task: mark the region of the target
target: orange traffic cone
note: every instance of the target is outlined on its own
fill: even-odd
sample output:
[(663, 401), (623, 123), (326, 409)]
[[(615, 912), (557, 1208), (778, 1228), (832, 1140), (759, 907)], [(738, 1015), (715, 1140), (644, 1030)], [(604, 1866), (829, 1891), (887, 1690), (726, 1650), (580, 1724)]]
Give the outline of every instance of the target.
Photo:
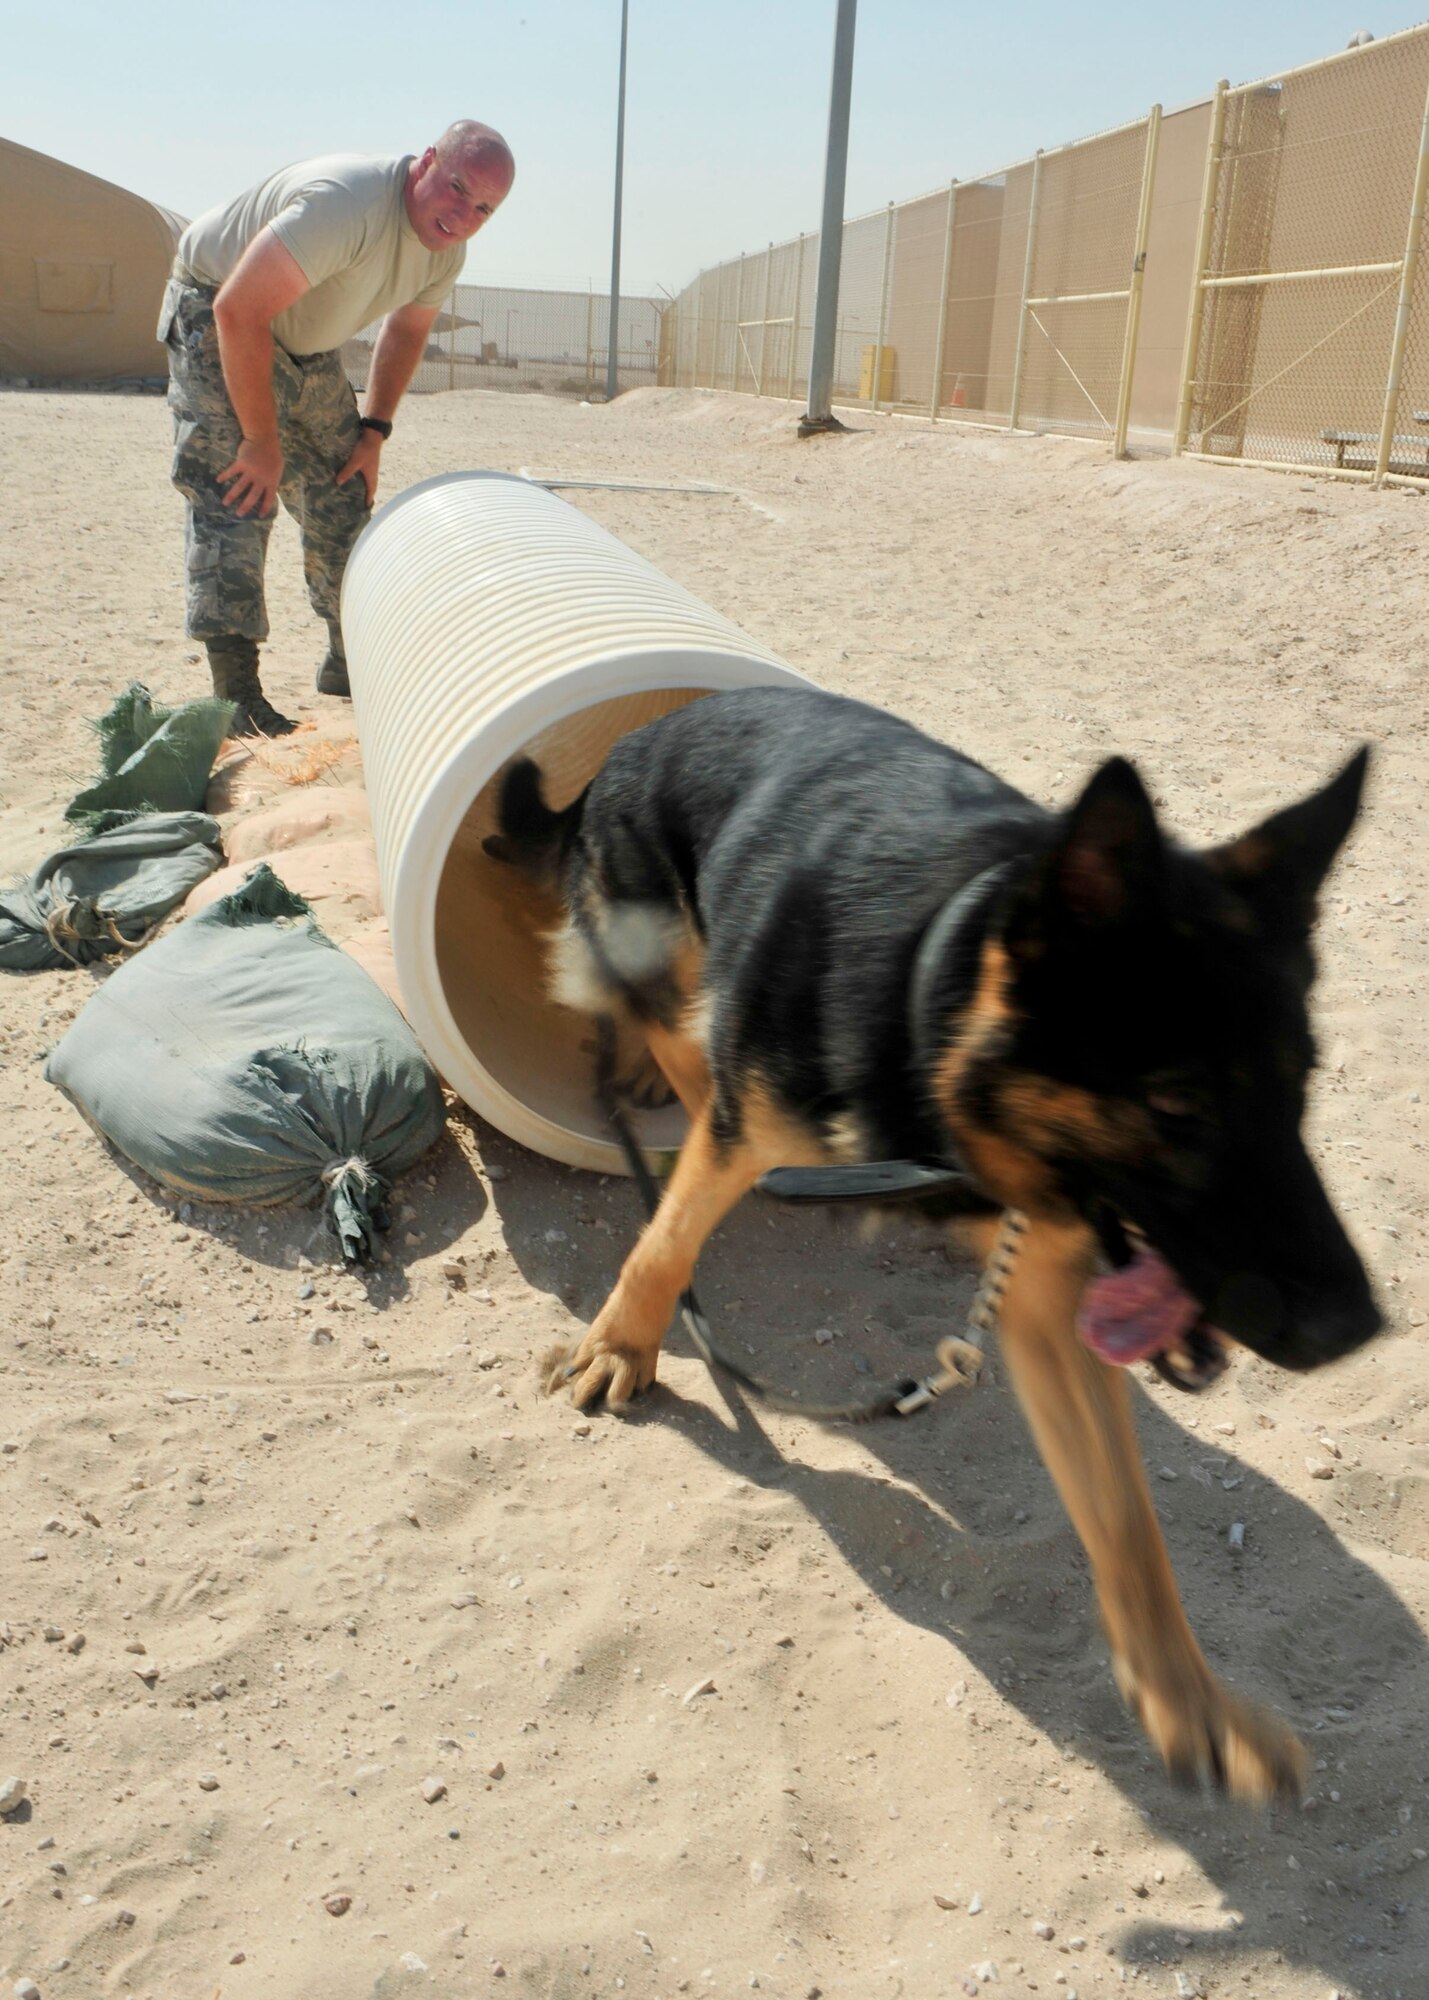
[(950, 407), (958, 408), (966, 406), (966, 394), (963, 381), (963, 377), (960, 372), (955, 378), (950, 401)]

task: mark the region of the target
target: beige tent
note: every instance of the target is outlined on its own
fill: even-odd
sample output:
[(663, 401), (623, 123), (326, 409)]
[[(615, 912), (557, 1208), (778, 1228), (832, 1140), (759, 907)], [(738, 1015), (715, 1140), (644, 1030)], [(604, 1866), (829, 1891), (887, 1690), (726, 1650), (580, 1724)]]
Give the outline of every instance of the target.
[(183, 221), (133, 194), (67, 164), (0, 138), (0, 378), (27, 377), (33, 380), (159, 378), (168, 372), (155, 330), (164, 284)]

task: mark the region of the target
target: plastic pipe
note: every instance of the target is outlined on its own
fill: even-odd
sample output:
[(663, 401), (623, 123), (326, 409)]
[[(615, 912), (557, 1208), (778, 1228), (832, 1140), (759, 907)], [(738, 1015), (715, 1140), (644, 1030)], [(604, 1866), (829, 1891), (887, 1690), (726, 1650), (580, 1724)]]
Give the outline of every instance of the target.
[[(546, 999), (544, 939), (562, 913), (519, 873), (484, 854), (483, 836), (495, 830), (496, 781), (512, 757), (527, 751), (543, 766), (549, 802), (558, 807), (580, 793), (619, 736), (705, 693), (770, 683), (806, 684), (803, 677), (559, 497), (521, 478), (483, 471), (439, 476), (409, 489), (379, 510), (352, 551), (343, 585), (342, 624), (397, 977), (408, 1019), (439, 1074), (471, 1107), (508, 1136), (558, 1161), (603, 1172), (625, 1171), (591, 1097), (590, 1022)], [(656, 1150), (679, 1144), (683, 1114), (668, 1109), (640, 1120), (642, 1141)]]

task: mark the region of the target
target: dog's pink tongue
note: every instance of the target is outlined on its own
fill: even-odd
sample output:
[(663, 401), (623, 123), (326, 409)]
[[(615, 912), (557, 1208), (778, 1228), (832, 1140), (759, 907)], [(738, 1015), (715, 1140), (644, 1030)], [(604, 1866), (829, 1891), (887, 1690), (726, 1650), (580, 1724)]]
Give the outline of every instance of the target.
[(1127, 1365), (1172, 1347), (1200, 1317), (1197, 1305), (1179, 1285), (1167, 1264), (1153, 1252), (1142, 1248), (1126, 1268), (1097, 1278), (1086, 1287), (1076, 1321), (1081, 1338), (1104, 1362)]

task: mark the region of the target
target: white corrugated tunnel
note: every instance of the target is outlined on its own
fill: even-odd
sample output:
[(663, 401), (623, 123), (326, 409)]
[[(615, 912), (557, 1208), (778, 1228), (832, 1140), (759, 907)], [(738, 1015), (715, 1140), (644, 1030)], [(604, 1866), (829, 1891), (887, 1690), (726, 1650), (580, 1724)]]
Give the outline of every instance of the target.
[[(526, 478), (481, 471), (441, 475), (408, 489), (379, 510), (355, 546), (343, 583), (342, 620), (383, 894), (399, 983), (411, 1024), (440, 1075), (473, 1109), (508, 1136), (558, 1161), (603, 1172), (625, 1171), (592, 1098), (592, 1024), (547, 998), (543, 940), (560, 914), (521, 874), (484, 854), (481, 841), (495, 829), (496, 781), (513, 756), (529, 753), (544, 771), (548, 801), (557, 808), (577, 796), (621, 735), (703, 694), (804, 678), (554, 493)], [(637, 1120), (643, 1143), (659, 1150), (679, 1143), (684, 1117), (675, 1107)]]

